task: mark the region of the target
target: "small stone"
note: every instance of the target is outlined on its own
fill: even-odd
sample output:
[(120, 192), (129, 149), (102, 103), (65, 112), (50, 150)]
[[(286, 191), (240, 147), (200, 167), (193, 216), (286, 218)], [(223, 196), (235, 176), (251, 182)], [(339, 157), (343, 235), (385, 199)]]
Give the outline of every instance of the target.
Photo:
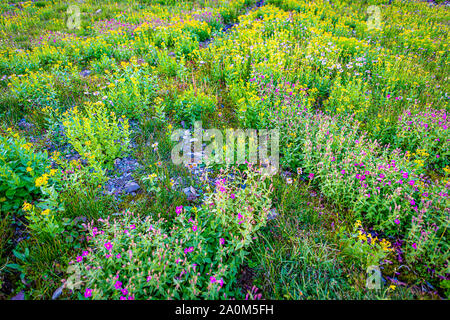
[(268, 215), (267, 219), (270, 220), (277, 219), (275, 218), (279, 215), (276, 209), (277, 208), (272, 208), (270, 211), (269, 215)]
[(25, 300), (25, 298), (24, 291), (20, 291), (17, 295), (11, 298), (11, 300)]
[(55, 291), (52, 296), (52, 300), (54, 300), (60, 297), (62, 293), (64, 286), (63, 284), (62, 286), (61, 286), (57, 289)]
[(128, 182), (125, 186), (125, 192), (127, 193), (131, 193), (136, 191), (140, 189), (140, 186), (135, 182)]
[(186, 194), (188, 201), (193, 201), (197, 199), (198, 198), (198, 194), (195, 189), (191, 186), (183, 189), (183, 192)]
[(87, 77), (93, 72), (90, 70), (84, 69), (86, 70), (81, 71), (80, 74), (82, 77)]

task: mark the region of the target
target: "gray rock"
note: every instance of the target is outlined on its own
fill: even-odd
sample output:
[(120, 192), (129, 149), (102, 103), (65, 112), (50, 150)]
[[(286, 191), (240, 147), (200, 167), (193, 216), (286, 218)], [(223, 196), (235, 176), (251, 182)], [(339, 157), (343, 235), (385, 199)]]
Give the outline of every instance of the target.
[(272, 220), (277, 218), (279, 214), (276, 209), (277, 208), (273, 208), (269, 211), (271, 212), (268, 214), (267, 220)]
[(18, 123), (19, 127), (22, 129), (28, 130), (29, 129), (34, 126), (34, 125), (26, 121), (26, 119), (21, 119)]
[(61, 286), (57, 289), (55, 291), (52, 296), (52, 300), (55, 300), (61, 296), (64, 286), (63, 284), (62, 286)]
[(80, 74), (82, 77), (89, 77), (87, 76), (91, 75), (92, 71), (90, 70), (84, 69), (86, 70), (81, 71)]
[(25, 298), (24, 291), (20, 291), (17, 295), (11, 298), (11, 300), (25, 300)]
[(195, 189), (191, 186), (183, 189), (183, 192), (186, 194), (188, 201), (192, 201), (196, 200), (199, 196)]
[(140, 187), (136, 182), (130, 181), (132, 182), (128, 182), (125, 186), (125, 192), (129, 194), (136, 191), (140, 189)]

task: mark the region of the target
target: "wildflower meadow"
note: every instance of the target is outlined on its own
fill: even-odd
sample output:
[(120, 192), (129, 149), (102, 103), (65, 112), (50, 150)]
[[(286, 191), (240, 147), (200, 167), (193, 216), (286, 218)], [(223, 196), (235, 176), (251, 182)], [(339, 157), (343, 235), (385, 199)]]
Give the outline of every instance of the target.
[(17, 1), (1, 1), (0, 7), (0, 300), (425, 300), (450, 298), (450, 200), (450, 108), (449, 3), (445, 1), (396, 0), (151, 0)]

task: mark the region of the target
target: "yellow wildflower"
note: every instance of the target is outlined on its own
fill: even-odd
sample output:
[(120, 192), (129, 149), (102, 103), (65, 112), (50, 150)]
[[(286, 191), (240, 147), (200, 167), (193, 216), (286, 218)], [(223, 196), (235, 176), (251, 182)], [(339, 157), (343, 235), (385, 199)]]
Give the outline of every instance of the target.
[(22, 144), (22, 148), (23, 148), (27, 150), (31, 150), (29, 149), (33, 146), (32, 145), (31, 143), (27, 143), (23, 145)]
[(32, 209), (32, 205), (30, 203), (24, 202), (23, 207), (22, 205), (22, 209), (25, 211), (28, 211)]
[(40, 187), (47, 184), (48, 182), (48, 174), (45, 174), (40, 177), (36, 179), (35, 183), (36, 187)]

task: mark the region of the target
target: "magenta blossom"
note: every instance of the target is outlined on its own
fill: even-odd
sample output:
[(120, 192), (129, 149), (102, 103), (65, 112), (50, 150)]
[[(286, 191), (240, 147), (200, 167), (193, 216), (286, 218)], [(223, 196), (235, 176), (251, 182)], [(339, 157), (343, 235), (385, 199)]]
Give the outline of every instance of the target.
[(114, 286), (117, 290), (121, 289), (122, 285), (122, 282), (120, 281), (116, 281), (115, 285)]
[(84, 296), (86, 298), (88, 298), (92, 296), (92, 289), (87, 288), (85, 291)]
[(184, 251), (185, 255), (186, 254), (193, 251), (195, 249), (192, 247), (188, 247), (190, 248), (185, 248)]
[(109, 242), (105, 243), (104, 247), (105, 245), (105, 247), (108, 251), (112, 249), (112, 245), (111, 242), (107, 241)]

